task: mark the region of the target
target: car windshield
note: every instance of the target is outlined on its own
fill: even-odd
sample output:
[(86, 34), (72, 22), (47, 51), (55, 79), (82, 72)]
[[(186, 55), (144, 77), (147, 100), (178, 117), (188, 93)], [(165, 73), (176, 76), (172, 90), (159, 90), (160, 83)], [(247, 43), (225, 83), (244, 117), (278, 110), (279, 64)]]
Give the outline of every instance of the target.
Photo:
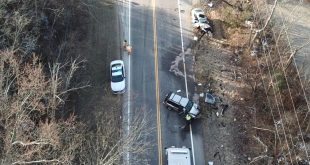
[(117, 75), (119, 76), (112, 76), (112, 82), (120, 82), (124, 80), (122, 79), (124, 79), (122, 75)]
[(205, 15), (201, 14), (199, 14), (199, 18), (204, 19), (205, 17)]
[(191, 109), (193, 105), (193, 102), (191, 101), (189, 101), (185, 107), (187, 113), (188, 112), (191, 110)]
[(208, 21), (206, 20), (201, 20), (201, 23), (208, 24)]
[(122, 65), (120, 64), (116, 64), (112, 66), (111, 75), (111, 81), (114, 82), (119, 82), (123, 81), (124, 77), (123, 76)]

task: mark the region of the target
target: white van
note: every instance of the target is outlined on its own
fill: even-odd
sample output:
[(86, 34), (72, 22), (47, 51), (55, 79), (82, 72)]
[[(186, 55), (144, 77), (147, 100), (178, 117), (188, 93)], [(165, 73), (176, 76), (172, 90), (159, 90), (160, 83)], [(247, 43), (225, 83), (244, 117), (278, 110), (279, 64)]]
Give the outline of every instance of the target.
[(190, 149), (183, 146), (182, 148), (177, 148), (174, 146), (173, 146), (169, 148), (166, 148), (166, 152), (168, 163), (168, 165), (191, 165)]

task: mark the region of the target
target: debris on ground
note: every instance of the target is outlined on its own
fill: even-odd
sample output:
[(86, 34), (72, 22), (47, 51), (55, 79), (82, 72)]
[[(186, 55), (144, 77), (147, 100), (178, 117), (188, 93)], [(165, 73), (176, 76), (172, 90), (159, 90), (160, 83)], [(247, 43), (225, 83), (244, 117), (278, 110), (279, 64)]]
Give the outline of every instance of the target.
[(208, 93), (206, 93), (205, 102), (209, 104), (215, 104), (215, 98), (212, 94)]
[(225, 111), (228, 109), (228, 104), (222, 104), (220, 105), (221, 109), (221, 116), (224, 116)]

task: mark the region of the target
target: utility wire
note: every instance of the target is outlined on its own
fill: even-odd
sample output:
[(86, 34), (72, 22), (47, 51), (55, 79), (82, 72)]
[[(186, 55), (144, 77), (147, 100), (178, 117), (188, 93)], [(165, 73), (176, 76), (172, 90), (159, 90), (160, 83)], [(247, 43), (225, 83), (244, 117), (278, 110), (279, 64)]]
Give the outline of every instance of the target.
[[(270, 110), (271, 115), (272, 117), (276, 132), (277, 136), (279, 140), (280, 146), (282, 146), (282, 151), (283, 149), (282, 140), (281, 140), (277, 126), (278, 121), (277, 123), (275, 117), (273, 110), (273, 108), (271, 106), (270, 100), (267, 89), (266, 90), (264, 79), (262, 75), (262, 71), (260, 67), (259, 67), (260, 65), (259, 60), (256, 58), (257, 65), (259, 69), (260, 75), (262, 82), (262, 83), (266, 97), (267, 97), (268, 106)], [(286, 157), (284, 157), (285, 159), (286, 162)]]
[[(309, 162), (309, 157), (307, 149), (306, 144), (303, 137), (304, 134), (301, 128), (298, 116), (297, 114), (295, 105), (293, 100), (291, 91), (287, 76), (286, 71), (284, 67), (282, 59), (280, 54), (279, 49), (277, 49), (277, 52), (280, 58), (280, 61), (281, 65), (284, 75), (285, 79), (288, 89), (289, 93), (293, 108), (295, 114), (295, 118), (296, 118), (301, 138), (305, 149), (305, 153), (307, 157), (307, 161)], [(291, 52), (293, 51), (292, 46), (289, 38), (288, 35), (287, 29), (283, 19), (282, 20), (282, 24), (284, 33)], [(293, 58), (294, 62), (296, 61)], [(280, 35), (283, 33), (278, 34)], [(294, 63), (295, 65), (297, 64), (295, 63)], [(278, 40), (280, 37), (279, 35), (279, 37)], [(276, 43), (277, 45), (277, 42)], [(277, 47), (278, 48), (278, 45)], [(299, 78), (300, 80), (300, 77)], [(305, 97), (306, 99), (306, 96)]]
[[(267, 52), (265, 51), (264, 51), (266, 63), (268, 68), (268, 73), (270, 78), (271, 84), (273, 91), (277, 108), (279, 116), (281, 121), (281, 125), (283, 130), (284, 136), (286, 142), (287, 148), (288, 146), (288, 151), (291, 163), (293, 164), (291, 155), (290, 151), (290, 147), (288, 142), (287, 137), (285, 126), (285, 124), (286, 120), (283, 120), (283, 118), (281, 114), (278, 100), (277, 96), (279, 92), (277, 92), (274, 85), (276, 83), (277, 83), (277, 80), (275, 79), (276, 82), (275, 83), (273, 81), (273, 77), (271, 71), (272, 68), (273, 74), (275, 73), (275, 70), (273, 66), (271, 55), (270, 56), (271, 51), (267, 48)], [(284, 107), (282, 100), (282, 98), (281, 98), (280, 99), (282, 107)], [(267, 60), (268, 56), (271, 65), (269, 65), (268, 58)], [(284, 115), (284, 111), (283, 109), (283, 113)], [(279, 91), (279, 88), (278, 89)], [(280, 96), (281, 97), (281, 94)], [(297, 163), (297, 160), (296, 161)]]

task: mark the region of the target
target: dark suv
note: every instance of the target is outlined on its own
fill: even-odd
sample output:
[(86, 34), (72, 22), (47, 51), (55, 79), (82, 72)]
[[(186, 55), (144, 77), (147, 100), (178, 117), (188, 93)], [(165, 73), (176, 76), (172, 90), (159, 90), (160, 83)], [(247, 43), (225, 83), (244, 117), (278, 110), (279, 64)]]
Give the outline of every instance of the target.
[(178, 112), (180, 114), (185, 116), (186, 120), (189, 120), (197, 118), (199, 116), (200, 112), (197, 104), (187, 98), (181, 96), (175, 93), (171, 92), (169, 92), (166, 96), (164, 102), (163, 102), (166, 106), (168, 110), (174, 110)]

